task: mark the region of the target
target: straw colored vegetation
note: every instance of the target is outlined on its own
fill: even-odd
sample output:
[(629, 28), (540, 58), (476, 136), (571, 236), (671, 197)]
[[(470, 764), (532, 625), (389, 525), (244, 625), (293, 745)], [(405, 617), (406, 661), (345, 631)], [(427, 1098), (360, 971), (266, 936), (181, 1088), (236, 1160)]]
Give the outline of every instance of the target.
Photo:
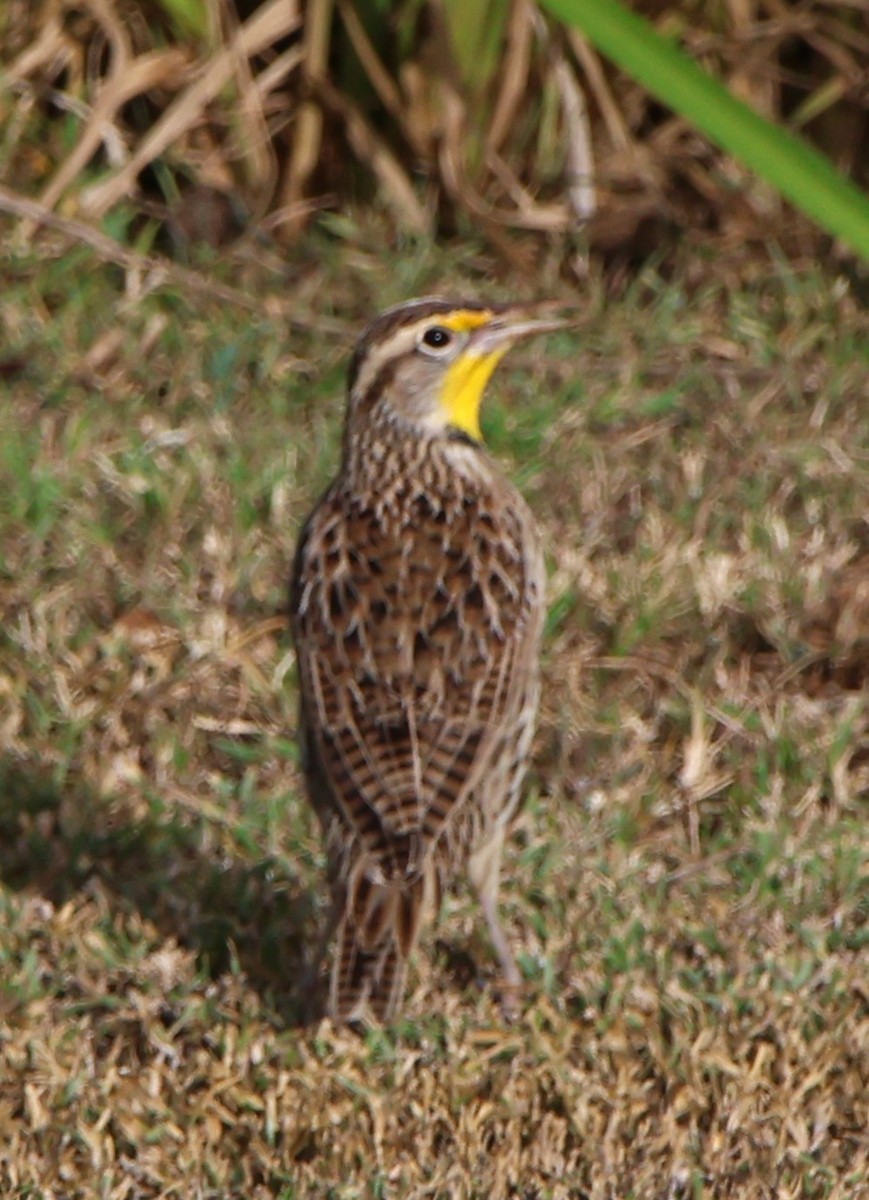
[(495, 281), (480, 248), (371, 254), (378, 230), (341, 249), (319, 235), (284, 280), (234, 278), (251, 309), (95, 261), (84, 248), (7, 256), (0, 302), (0, 881), (0, 1194), (21, 1198), (421, 1197), (847, 1200), (869, 1196), (866, 800), (869, 789), (869, 487), (867, 323), (846, 277), (809, 268), (696, 258), (665, 281), (650, 269), (614, 298), (593, 277), (583, 290), (581, 327), (519, 352), (491, 389), (487, 438), (522, 487), (545, 529), (550, 577), (544, 700), (527, 805), (507, 854), (504, 912), (527, 981), (521, 1019), (505, 1027), (491, 993), (493, 958), (469, 895), (452, 895), (412, 967), (406, 1015), (397, 1027), (361, 1034), (306, 1022), (300, 977), (326, 904), (318, 830), (301, 799), (294, 747), (295, 669), (285, 630), (285, 583), (298, 524), (335, 465), (344, 361), (358, 326), (380, 305), (439, 288), (500, 297), (529, 295), (514, 277)]
[[(531, 250), (542, 238), (582, 230), (592, 247), (606, 254), (647, 253), (675, 230), (695, 225), (723, 232), (737, 244), (774, 235), (801, 250), (813, 234), (741, 167), (697, 133), (698, 107), (721, 105), (717, 99), (696, 100), (682, 117), (665, 105), (685, 93), (678, 85), (663, 105), (603, 58), (576, 28), (561, 25), (527, 0), (337, 0), (272, 0), (238, 5), (210, 0), (9, 0), (0, 10), (0, 174), (44, 208), (96, 222), (134, 199), (139, 211), (167, 223), (177, 244), (204, 238), (221, 244), (245, 221), (292, 243), (319, 209), (341, 210), (346, 201), (377, 198), (397, 228), (414, 236), (450, 227), (472, 228), (515, 267), (528, 269)], [(756, 111), (804, 135), (860, 186), (868, 180), (866, 80), (869, 45), (862, 0), (815, 0), (789, 5), (776, 0), (638, 1), (629, 5)], [(752, 135), (741, 127), (730, 150), (745, 154)], [(802, 193), (826, 183), (806, 173)], [(813, 210), (822, 224), (833, 213)]]

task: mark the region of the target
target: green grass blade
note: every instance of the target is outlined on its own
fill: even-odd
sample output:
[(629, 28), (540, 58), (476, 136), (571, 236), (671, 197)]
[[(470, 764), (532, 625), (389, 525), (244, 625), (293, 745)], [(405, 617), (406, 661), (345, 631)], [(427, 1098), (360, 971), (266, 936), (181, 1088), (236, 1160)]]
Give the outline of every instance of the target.
[(208, 11), (205, 3), (201, 0), (159, 0), (158, 5), (172, 22), (181, 38), (192, 37), (207, 44), (209, 31)]
[(675, 45), (656, 32), (649, 23), (623, 7), (617, 0), (543, 0), (544, 7), (559, 19), (580, 29), (602, 52), (660, 99), (777, 189), (788, 201), (869, 261), (869, 201), (861, 191), (835, 169), (831, 162), (789, 131), (770, 122), (742, 102)]
[(500, 54), (510, 6), (503, 0), (444, 0), (443, 11), (450, 41), (463, 82), (474, 92), (478, 93), (486, 87), (500, 64)]

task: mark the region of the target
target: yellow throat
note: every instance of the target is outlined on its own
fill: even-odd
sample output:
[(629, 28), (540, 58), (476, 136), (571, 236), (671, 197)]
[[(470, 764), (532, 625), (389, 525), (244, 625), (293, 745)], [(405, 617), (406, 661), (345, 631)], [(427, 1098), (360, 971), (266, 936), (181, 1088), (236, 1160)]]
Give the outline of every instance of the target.
[(476, 441), (482, 441), (479, 416), (485, 388), (494, 370), (507, 350), (506, 346), (493, 351), (477, 354), (472, 351), (462, 354), (450, 367), (445, 376), (442, 394), (442, 403), (450, 425), (457, 427)]
[[(498, 363), (509, 347), (505, 346), (495, 351), (476, 353), (467, 350), (450, 366), (444, 379), (441, 400), (448, 424), (461, 430), (476, 441), (482, 441), (479, 417), (485, 387)], [(493, 315), (491, 311), (459, 310), (445, 317), (442, 322), (447, 327), (463, 333), (469, 333), (489, 323)]]

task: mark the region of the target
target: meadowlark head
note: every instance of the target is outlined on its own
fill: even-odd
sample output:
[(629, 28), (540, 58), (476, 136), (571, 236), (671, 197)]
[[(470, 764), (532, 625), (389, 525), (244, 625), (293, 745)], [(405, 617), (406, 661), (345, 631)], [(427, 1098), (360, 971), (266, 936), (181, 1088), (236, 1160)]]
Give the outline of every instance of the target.
[(560, 329), (571, 322), (538, 315), (555, 306), (514, 304), (492, 305), (428, 297), (401, 304), (380, 314), (362, 333), (350, 364), (348, 429), (361, 422), (367, 425), (378, 419), (400, 424), (412, 432), (479, 443), (482, 439), (479, 416), (485, 386), (502, 357), (515, 343), (527, 337)]

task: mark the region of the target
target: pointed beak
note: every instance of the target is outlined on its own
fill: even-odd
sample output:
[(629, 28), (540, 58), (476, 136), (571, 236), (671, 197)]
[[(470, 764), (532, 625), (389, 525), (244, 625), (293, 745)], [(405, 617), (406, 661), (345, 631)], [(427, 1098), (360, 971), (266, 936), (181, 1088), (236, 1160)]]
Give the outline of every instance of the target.
[(441, 400), (447, 424), (465, 432), (476, 442), (482, 442), (479, 415), (485, 386), (500, 360), (513, 344), (527, 337), (563, 329), (575, 325), (577, 320), (547, 316), (564, 306), (550, 303), (533, 305), (515, 304), (493, 307), (482, 323), (475, 327), (463, 349), (448, 368), (445, 375)]
[(526, 338), (569, 328), (577, 323), (575, 318), (536, 316), (565, 307), (557, 302), (545, 302), (537, 305), (513, 305), (497, 310), (490, 321), (473, 333), (467, 348), (473, 355), (486, 355), (497, 352), (504, 353), (515, 343)]

